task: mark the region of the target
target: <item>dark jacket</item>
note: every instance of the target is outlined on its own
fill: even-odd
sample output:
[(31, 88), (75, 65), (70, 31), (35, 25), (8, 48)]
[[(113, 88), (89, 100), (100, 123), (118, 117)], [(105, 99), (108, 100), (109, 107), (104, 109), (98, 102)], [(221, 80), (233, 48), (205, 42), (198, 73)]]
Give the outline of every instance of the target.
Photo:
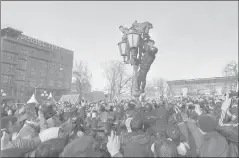
[(147, 134), (134, 135), (132, 132), (131, 134), (124, 138), (123, 145), (124, 143), (124, 156), (127, 157), (148, 157), (150, 154), (150, 136)]

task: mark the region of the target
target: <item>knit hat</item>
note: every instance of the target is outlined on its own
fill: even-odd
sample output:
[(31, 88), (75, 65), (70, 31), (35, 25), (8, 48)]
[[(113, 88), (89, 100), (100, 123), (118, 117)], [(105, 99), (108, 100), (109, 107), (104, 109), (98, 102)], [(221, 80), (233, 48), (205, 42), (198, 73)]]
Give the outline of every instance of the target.
[(218, 121), (217, 123), (216, 117), (213, 116), (209, 114), (203, 114), (198, 117), (198, 122), (200, 129), (204, 132), (208, 132), (206, 133), (214, 131), (217, 127), (218, 125)]

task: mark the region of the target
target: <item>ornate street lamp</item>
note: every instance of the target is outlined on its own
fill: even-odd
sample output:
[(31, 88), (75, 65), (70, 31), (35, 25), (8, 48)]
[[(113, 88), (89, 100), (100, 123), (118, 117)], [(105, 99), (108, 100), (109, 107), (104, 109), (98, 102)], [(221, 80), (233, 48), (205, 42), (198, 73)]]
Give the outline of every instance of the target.
[(46, 91), (45, 91), (40, 95), (43, 97), (48, 97), (48, 95)]
[(149, 30), (152, 28), (152, 24), (148, 22), (139, 23), (135, 22), (130, 29), (126, 28), (122, 26), (119, 27), (120, 30), (124, 35), (121, 42), (120, 41), (118, 45), (119, 47), (120, 55), (123, 56), (124, 62), (126, 64), (130, 64), (133, 66), (135, 83), (133, 96), (138, 100), (140, 95), (145, 92), (144, 91), (146, 83), (146, 77), (151, 65), (155, 59), (155, 55), (158, 51), (158, 50), (154, 45), (154, 41), (150, 39), (149, 32)]
[(47, 92), (48, 91), (43, 91), (45, 92), (41, 93), (41, 97), (43, 98), (43, 103), (46, 103), (47, 97), (49, 96)]
[(4, 97), (6, 97), (6, 94), (3, 89), (1, 89), (0, 97), (0, 101), (1, 105), (0, 103), (1, 106), (3, 101), (4, 101)]
[(2, 88), (1, 90), (1, 97), (5, 97), (6, 95), (6, 94)]

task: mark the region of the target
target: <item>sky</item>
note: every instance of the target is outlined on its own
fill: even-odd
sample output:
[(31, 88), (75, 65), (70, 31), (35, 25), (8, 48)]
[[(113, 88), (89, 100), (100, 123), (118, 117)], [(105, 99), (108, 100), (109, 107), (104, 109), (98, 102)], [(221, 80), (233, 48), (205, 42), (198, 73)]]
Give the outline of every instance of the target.
[[(1, 2), (1, 28), (10, 27), (23, 31), (24, 34), (74, 51), (74, 61), (85, 60), (93, 76), (91, 81), (93, 90), (101, 90), (105, 88), (107, 82), (104, 76), (104, 63), (109, 60), (123, 60), (119, 52), (117, 44), (122, 39), (122, 34), (118, 29), (120, 25), (130, 27), (134, 21), (143, 22), (147, 21), (153, 24), (153, 29), (149, 31), (151, 36), (159, 50), (155, 60), (150, 69), (147, 79), (150, 80), (154, 78), (163, 78), (170, 80), (211, 77), (216, 77), (221, 76), (223, 67), (229, 62), (234, 60), (238, 62), (238, 2), (234, 1), (154, 1), (150, 2), (146, 1), (130, 2), (121, 1), (113, 2), (103, 2), (58, 1), (25, 1), (17, 2), (12, 1), (8, 2)], [(132, 67), (127, 64), (128, 73), (132, 73)]]

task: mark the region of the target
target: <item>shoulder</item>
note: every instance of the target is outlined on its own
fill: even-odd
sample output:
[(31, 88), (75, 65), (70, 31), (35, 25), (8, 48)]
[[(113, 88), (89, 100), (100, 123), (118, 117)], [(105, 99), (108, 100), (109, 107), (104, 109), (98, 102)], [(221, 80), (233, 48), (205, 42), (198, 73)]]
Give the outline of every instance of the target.
[[(210, 137), (208, 134), (204, 136), (204, 142), (201, 149), (200, 150), (200, 155), (203, 156), (207, 157), (210, 156), (221, 156), (226, 154), (228, 150), (228, 145), (227, 141), (224, 137), (219, 134), (215, 132), (214, 132), (210, 134)], [(208, 150), (209, 148), (210, 150), (210, 151)]]

